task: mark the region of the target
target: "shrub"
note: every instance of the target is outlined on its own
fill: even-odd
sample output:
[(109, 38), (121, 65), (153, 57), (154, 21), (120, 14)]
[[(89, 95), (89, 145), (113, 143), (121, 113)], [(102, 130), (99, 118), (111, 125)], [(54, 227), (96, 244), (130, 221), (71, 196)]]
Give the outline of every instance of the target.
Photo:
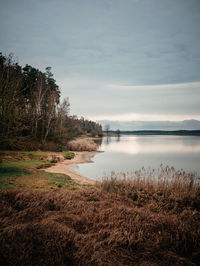
[(65, 159), (69, 159), (70, 160), (74, 158), (75, 157), (75, 153), (69, 151), (65, 153), (64, 156)]
[(90, 133), (92, 137), (96, 137), (98, 134), (98, 132), (94, 130), (93, 129)]
[(96, 151), (97, 149), (97, 145), (95, 144), (93, 140), (85, 139), (77, 139), (73, 140), (68, 143), (68, 147), (70, 150), (77, 151)]

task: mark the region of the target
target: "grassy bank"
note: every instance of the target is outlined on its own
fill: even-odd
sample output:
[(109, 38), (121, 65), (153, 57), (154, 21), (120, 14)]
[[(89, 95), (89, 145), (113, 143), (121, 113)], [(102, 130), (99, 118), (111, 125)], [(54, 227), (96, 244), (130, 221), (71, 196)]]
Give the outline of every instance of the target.
[(74, 157), (74, 152), (65, 152), (55, 153), (38, 151), (36, 152), (24, 152), (8, 151), (4, 151), (0, 153), (0, 190), (11, 189), (41, 189), (45, 190), (64, 189), (71, 190), (78, 189), (83, 186), (81, 186), (70, 179), (70, 177), (64, 174), (54, 173), (48, 173), (42, 170), (53, 165), (59, 160), (70, 159)]
[[(68, 191), (64, 190), (44, 191), (40, 190), (0, 191), (0, 223), (1, 227), (0, 240), (0, 256), (2, 265), (129, 265), (199, 265), (200, 243), (200, 188), (195, 175), (185, 173), (181, 171), (176, 171), (172, 168), (161, 168), (157, 172), (142, 170), (130, 175), (117, 175), (113, 173), (110, 179), (106, 179), (96, 187), (85, 190)], [(158, 179), (152, 179), (153, 175)]]

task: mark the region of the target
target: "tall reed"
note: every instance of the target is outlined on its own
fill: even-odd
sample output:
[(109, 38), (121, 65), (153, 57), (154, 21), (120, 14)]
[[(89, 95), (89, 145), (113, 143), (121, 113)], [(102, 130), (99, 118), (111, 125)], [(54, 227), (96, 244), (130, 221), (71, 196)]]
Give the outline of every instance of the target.
[(145, 191), (149, 193), (159, 193), (166, 197), (168, 196), (173, 197), (178, 199), (182, 199), (186, 197), (196, 197), (200, 191), (200, 180), (199, 176), (195, 173), (188, 173), (183, 170), (176, 170), (174, 167), (164, 166), (161, 164), (157, 170), (153, 169), (146, 169), (143, 167), (140, 171), (121, 173), (123, 172), (117, 173), (113, 172), (109, 175), (105, 175), (102, 179), (102, 181), (99, 185), (103, 191), (118, 193), (123, 194), (127, 194), (135, 191)]

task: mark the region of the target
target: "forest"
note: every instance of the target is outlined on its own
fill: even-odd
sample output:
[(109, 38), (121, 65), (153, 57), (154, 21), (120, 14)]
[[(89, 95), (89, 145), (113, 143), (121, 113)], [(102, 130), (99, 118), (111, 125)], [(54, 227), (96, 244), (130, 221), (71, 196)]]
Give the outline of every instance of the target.
[(61, 91), (54, 78), (52, 72), (51, 67), (46, 67), (44, 72), (28, 64), (24, 67), (20, 66), (15, 60), (12, 54), (6, 56), (0, 53), (0, 145), (1, 149), (20, 150), (34, 150), (38, 149), (59, 151), (65, 148), (68, 141), (83, 134), (88, 134), (92, 136), (102, 136), (102, 129), (101, 125), (83, 118), (79, 118), (74, 115), (70, 115), (70, 105), (68, 97), (61, 101)]

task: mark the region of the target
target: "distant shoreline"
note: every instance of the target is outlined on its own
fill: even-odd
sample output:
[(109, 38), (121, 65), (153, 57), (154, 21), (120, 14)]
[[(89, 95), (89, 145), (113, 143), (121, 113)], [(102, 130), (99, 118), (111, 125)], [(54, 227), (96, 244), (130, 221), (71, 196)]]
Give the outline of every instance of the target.
[[(200, 136), (200, 130), (176, 130), (171, 131), (153, 130), (138, 130), (136, 131), (120, 131), (120, 135), (153, 135), (170, 135), (187, 136)], [(117, 135), (115, 130), (112, 130), (107, 133), (110, 135)]]

